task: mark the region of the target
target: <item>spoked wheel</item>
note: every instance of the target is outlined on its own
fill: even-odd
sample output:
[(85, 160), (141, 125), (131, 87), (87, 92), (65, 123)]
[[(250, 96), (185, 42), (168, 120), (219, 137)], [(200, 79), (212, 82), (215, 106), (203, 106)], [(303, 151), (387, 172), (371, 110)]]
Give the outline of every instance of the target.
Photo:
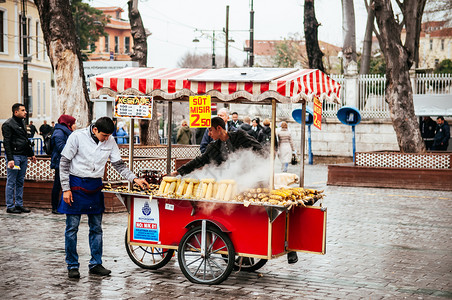
[(235, 260), (234, 270), (238, 270), (243, 271), (250, 272), (258, 270), (266, 264), (268, 260), (266, 259), (262, 259), (249, 257), (245, 257), (238, 256)]
[(125, 238), (125, 242), (126, 250), (131, 260), (137, 265), (142, 268), (147, 269), (155, 270), (160, 268), (166, 265), (171, 259), (174, 253), (174, 250), (170, 249), (157, 248), (155, 247), (137, 246), (129, 244), (127, 240), (127, 229), (126, 231)]
[(218, 284), (225, 280), (230, 274), (234, 265), (234, 259), (229, 259), (235, 257), (235, 251), (232, 243), (228, 235), (224, 233), (216, 227), (212, 226), (206, 226), (206, 232), (204, 240), (202, 236), (202, 227), (198, 226), (191, 229), (184, 235), (179, 245), (178, 252), (178, 260), (182, 272), (191, 282), (203, 284)]

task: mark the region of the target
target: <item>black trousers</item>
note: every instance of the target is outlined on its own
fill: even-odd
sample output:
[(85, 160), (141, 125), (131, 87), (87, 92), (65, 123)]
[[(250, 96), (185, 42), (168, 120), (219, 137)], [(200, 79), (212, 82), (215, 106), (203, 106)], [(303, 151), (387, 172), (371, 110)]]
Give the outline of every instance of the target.
[(52, 210), (56, 210), (58, 208), (60, 200), (61, 185), (60, 180), (60, 175), (59, 168), (56, 168), (55, 171), (55, 177), (52, 190), (51, 199)]

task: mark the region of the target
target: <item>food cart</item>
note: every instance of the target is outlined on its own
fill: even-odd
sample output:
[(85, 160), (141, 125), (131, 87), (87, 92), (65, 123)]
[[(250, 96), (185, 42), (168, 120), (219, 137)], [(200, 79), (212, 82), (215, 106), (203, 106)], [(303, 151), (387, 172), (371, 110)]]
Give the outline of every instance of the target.
[[(245, 203), (238, 201), (224, 201), (162, 194), (152, 195), (148, 192), (117, 191), (111, 190), (127, 207), (129, 218), (125, 238), (126, 249), (133, 262), (142, 268), (153, 269), (161, 268), (171, 260), (176, 249), (180, 269), (191, 282), (206, 284), (217, 284), (226, 279), (234, 268), (251, 271), (262, 267), (267, 260), (279, 257), (291, 251), (297, 251), (324, 254), (326, 235), (326, 207), (312, 205), (315, 201), (308, 203), (274, 205), (270, 203)], [(90, 79), (92, 96), (125, 94), (153, 96), (157, 100), (168, 101), (168, 132), (171, 132), (172, 101), (187, 101), (191, 95), (210, 95), (213, 102), (267, 104), (272, 106), (272, 135), (270, 151), (271, 174), (269, 174), (269, 189), (274, 189), (274, 146), (277, 103), (302, 103), (302, 120), (301, 157), (304, 157), (304, 142), (306, 103), (316, 97), (321, 100), (338, 101), (340, 85), (318, 70), (249, 68), (221, 69), (215, 70), (205, 69), (127, 68), (122, 70), (104, 74)], [(300, 169), (300, 187), (304, 186), (304, 163)], [(171, 158), (171, 142), (169, 138), (167, 156)], [(131, 166), (133, 159), (133, 147), (132, 143), (129, 160)], [(170, 158), (168, 160), (167, 173), (171, 172)]]

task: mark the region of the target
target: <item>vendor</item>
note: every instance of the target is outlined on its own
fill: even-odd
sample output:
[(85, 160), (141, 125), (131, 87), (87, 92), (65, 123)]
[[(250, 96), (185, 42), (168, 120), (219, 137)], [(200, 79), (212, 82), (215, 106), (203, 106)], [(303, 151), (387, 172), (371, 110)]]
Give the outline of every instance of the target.
[[(208, 145), (206, 151), (200, 156), (199, 156), (182, 166), (176, 171), (170, 174), (174, 176), (181, 174), (183, 176), (192, 172), (197, 169), (214, 162), (219, 165), (227, 160), (229, 154), (241, 149), (251, 149), (259, 155), (264, 156), (266, 152), (258, 141), (253, 137), (252, 137), (242, 130), (232, 131), (228, 132), (225, 127), (225, 121), (219, 117), (215, 117), (211, 119), (211, 126), (208, 133), (209, 135), (214, 141)], [(296, 263), (298, 260), (296, 252), (288, 252), (288, 262), (291, 264)]]

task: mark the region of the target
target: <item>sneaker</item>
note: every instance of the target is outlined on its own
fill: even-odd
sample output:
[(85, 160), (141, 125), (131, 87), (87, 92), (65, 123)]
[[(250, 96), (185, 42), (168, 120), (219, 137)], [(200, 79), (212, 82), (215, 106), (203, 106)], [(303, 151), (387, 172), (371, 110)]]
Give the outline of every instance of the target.
[(71, 278), (80, 278), (80, 274), (78, 269), (74, 268), (69, 270), (68, 271), (68, 277)]
[(21, 206), (17, 206), (15, 207), (17, 211), (18, 210), (24, 213), (30, 213), (31, 211), (31, 210), (25, 207)]
[(294, 264), (298, 261), (298, 257), (296, 252), (289, 252), (287, 255), (289, 265), (290, 264)]
[(19, 214), (23, 212), (21, 210), (16, 208), (17, 207), (12, 207), (14, 208), (7, 208), (6, 212), (8, 213)]
[(94, 274), (102, 276), (106, 276), (110, 274), (111, 272), (112, 271), (105, 268), (101, 265), (99, 264), (90, 269), (89, 272), (90, 274)]

